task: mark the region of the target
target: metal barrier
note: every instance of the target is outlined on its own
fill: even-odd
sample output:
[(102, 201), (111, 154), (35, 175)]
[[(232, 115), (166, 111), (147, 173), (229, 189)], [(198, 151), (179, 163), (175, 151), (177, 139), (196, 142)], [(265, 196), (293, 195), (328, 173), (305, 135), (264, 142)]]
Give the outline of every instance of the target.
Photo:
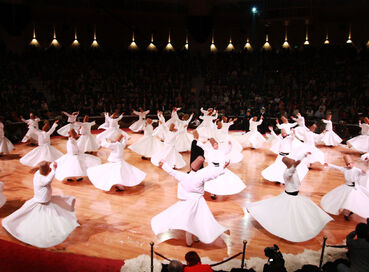
[[(245, 265), (245, 255), (247, 242), (245, 239), (243, 242), (243, 251), (236, 254), (222, 261), (212, 264), (209, 265), (212, 267), (217, 266), (227, 262), (237, 257), (242, 254), (241, 269), (243, 269)], [(153, 250), (154, 243), (152, 242), (150, 242), (151, 250), (151, 272), (153, 272), (154, 267), (153, 264), (153, 253), (158, 256), (170, 262), (173, 259), (168, 258), (161, 254)]]

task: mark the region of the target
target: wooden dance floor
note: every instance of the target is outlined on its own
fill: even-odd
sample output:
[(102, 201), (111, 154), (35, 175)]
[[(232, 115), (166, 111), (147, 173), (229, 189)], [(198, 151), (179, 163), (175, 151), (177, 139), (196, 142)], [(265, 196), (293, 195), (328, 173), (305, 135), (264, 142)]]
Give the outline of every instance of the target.
[[(141, 185), (116, 193), (114, 188), (108, 193), (94, 187), (86, 178), (80, 182), (61, 182), (54, 180), (52, 186), (54, 195), (67, 195), (76, 197), (76, 214), (80, 225), (62, 244), (46, 250), (76, 253), (85, 255), (118, 259), (128, 259), (149, 253), (151, 240), (155, 243), (155, 250), (170, 258), (184, 259), (184, 255), (190, 248), (186, 246), (183, 232), (168, 233), (157, 238), (151, 230), (150, 219), (177, 201), (177, 181), (147, 160), (142, 160), (141, 156), (126, 148), (124, 158), (127, 162), (146, 172), (147, 176)], [(327, 244), (342, 244), (345, 236), (355, 228), (356, 224), (365, 220), (353, 214), (350, 222), (346, 222), (342, 215), (332, 217), (336, 220), (327, 224), (321, 233), (312, 240), (301, 243), (291, 243), (269, 233), (250, 217), (245, 208), (247, 203), (278, 195), (284, 190), (284, 186), (268, 182), (262, 178), (261, 171), (273, 162), (276, 157), (268, 148), (267, 143), (261, 150), (243, 150), (244, 160), (240, 163), (228, 168), (241, 177), (247, 188), (238, 195), (219, 197), (213, 201), (207, 192), (205, 198), (216, 219), (231, 231), (229, 235), (225, 234), (212, 244), (194, 243), (192, 249), (197, 251), (203, 257), (207, 256), (213, 260), (217, 261), (242, 251), (242, 240), (248, 240), (246, 257), (264, 257), (264, 248), (277, 243), (283, 253), (301, 253), (306, 249), (319, 250), (324, 236), (328, 237)], [(19, 158), (35, 147), (19, 143), (10, 155), (0, 157), (0, 179), (5, 185), (4, 194), (8, 201), (0, 210), (1, 219), (18, 209), (27, 200), (33, 197), (32, 175), (30, 168), (20, 164)], [(343, 173), (332, 169), (310, 170), (303, 181), (300, 194), (310, 197), (318, 206), (323, 195), (344, 182)], [(328, 162), (343, 166), (342, 153), (351, 154), (356, 161), (356, 166), (367, 170), (367, 163), (359, 161), (359, 153), (341, 147), (320, 147)], [(66, 153), (66, 138), (56, 137), (51, 139), (53, 146)], [(0, 238), (19, 244), (23, 244), (12, 237), (1, 226)], [(98, 153), (105, 163), (109, 153), (108, 149), (102, 149)], [(143, 134), (132, 134), (128, 144), (135, 142)], [(184, 159), (189, 162), (189, 153), (184, 153)], [(188, 171), (187, 167), (181, 171)]]

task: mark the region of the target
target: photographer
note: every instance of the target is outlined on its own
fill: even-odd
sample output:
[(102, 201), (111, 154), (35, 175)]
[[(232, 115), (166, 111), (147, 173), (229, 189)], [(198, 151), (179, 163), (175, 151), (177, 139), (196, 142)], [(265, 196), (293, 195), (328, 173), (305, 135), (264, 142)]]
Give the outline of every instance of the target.
[(263, 272), (287, 272), (287, 271), (284, 265), (285, 263), (283, 256), (279, 249), (277, 245), (272, 246), (274, 247), (268, 247), (264, 248), (265, 256), (268, 257), (268, 262), (264, 265)]

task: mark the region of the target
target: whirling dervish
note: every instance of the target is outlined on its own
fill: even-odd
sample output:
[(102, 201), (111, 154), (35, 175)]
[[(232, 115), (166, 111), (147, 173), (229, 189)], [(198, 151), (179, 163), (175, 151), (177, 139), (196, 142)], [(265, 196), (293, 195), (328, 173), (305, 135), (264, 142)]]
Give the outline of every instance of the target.
[(145, 124), (146, 115), (151, 111), (149, 110), (144, 111), (140, 106), (139, 111), (137, 111), (133, 110), (133, 114), (139, 116), (139, 120), (136, 121), (128, 128), (134, 132), (139, 132), (143, 130), (144, 130)]

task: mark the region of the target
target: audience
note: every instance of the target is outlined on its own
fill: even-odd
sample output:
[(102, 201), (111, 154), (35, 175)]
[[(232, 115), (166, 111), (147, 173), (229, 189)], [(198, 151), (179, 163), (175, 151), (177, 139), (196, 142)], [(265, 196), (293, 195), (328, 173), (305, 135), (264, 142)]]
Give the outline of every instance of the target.
[(201, 261), (199, 255), (194, 251), (190, 251), (186, 253), (185, 258), (187, 265), (184, 270), (184, 272), (211, 272), (213, 271), (210, 265), (205, 264), (201, 264)]

